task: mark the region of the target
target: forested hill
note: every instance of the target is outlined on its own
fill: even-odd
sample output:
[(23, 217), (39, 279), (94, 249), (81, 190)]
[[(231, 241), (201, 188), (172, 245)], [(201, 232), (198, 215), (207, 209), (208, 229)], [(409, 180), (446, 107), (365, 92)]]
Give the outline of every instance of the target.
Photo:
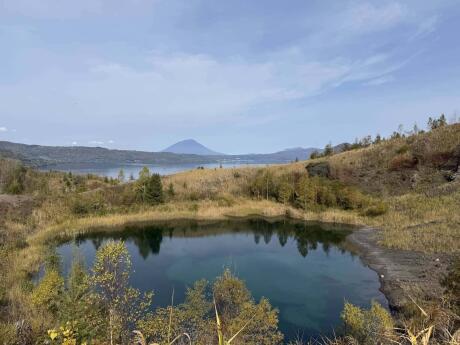
[(203, 156), (187, 154), (178, 154), (163, 152), (152, 152), (125, 150), (115, 150), (99, 147), (93, 147), (73, 146), (71, 147), (31, 145), (0, 141), (0, 156), (16, 159), (20, 160), (27, 164), (36, 166), (58, 164), (65, 164), (69, 163), (74, 164), (128, 164), (135, 163), (152, 164), (185, 163), (195, 163), (200, 164), (217, 162), (215, 158)]

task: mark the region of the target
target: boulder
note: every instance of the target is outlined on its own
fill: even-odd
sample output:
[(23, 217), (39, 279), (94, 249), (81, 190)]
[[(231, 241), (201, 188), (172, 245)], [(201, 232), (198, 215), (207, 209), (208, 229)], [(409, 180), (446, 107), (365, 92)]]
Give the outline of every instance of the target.
[(311, 163), (306, 166), (306, 170), (307, 170), (310, 177), (318, 176), (323, 177), (329, 178), (330, 176), (331, 171), (330, 166), (328, 162), (323, 161), (321, 162), (317, 162)]

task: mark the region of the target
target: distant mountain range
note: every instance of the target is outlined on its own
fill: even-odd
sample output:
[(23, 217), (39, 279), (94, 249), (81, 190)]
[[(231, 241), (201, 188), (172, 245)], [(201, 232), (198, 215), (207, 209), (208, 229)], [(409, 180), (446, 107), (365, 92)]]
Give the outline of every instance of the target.
[(29, 165), (38, 166), (46, 166), (56, 164), (139, 164), (172, 164), (177, 163), (182, 164), (186, 163), (197, 164), (212, 163), (217, 161), (207, 156), (203, 156), (187, 154), (177, 154), (166, 152), (153, 152), (126, 150), (114, 150), (100, 147), (68, 146), (52, 146), (30, 145), (0, 141), (0, 156), (21, 160)]
[(187, 140), (180, 141), (161, 151), (166, 152), (180, 154), (191, 154), (207, 156), (213, 156), (217, 155), (222, 156), (223, 154), (214, 151), (210, 149), (193, 139), (185, 139)]
[[(323, 149), (309, 148), (293, 148), (269, 154), (255, 154), (227, 155), (216, 152), (202, 145), (195, 140), (189, 139), (177, 143), (160, 152), (152, 152), (128, 150), (115, 150), (99, 147), (71, 146), (51, 146), (29, 145), (4, 141), (0, 141), (0, 157), (15, 159), (19, 160), (30, 166), (45, 167), (52, 167), (53, 165), (74, 164), (101, 165), (140, 164), (191, 164), (232, 163), (264, 164), (277, 163), (285, 163), (297, 160), (305, 160), (309, 158), (311, 153), (315, 151), (321, 152)], [(340, 144), (334, 148), (339, 151)]]

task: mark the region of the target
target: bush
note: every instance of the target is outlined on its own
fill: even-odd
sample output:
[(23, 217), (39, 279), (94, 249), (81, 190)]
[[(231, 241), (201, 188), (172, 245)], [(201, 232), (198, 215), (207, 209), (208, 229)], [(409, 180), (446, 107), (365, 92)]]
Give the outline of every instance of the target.
[(331, 170), (329, 162), (325, 161), (319, 161), (321, 162), (316, 162), (310, 163), (305, 167), (310, 177), (315, 177), (317, 176), (322, 177), (329, 178), (331, 174), (330, 175)]
[(1, 172), (3, 176), (1, 176), (3, 181), (3, 189), (6, 194), (20, 194), (24, 192), (25, 186), (25, 182), (27, 170), (22, 164), (18, 163), (13, 163), (9, 164), (6, 164), (6, 171)]
[(383, 202), (375, 202), (375, 203), (364, 209), (363, 215), (370, 217), (374, 217), (379, 216), (385, 214), (388, 210), (388, 205)]
[[(273, 309), (267, 300), (262, 298), (259, 303), (255, 302), (243, 281), (233, 275), (227, 270), (211, 285), (205, 280), (196, 282), (193, 288), (189, 288), (186, 294), (186, 302), (175, 307), (159, 308), (145, 320), (139, 323), (139, 328), (149, 341), (160, 344), (167, 343), (167, 340), (181, 334), (188, 333), (196, 344), (217, 344), (216, 330), (217, 326), (223, 339), (229, 339), (244, 327), (244, 331), (238, 334), (233, 343), (249, 345), (280, 345), (283, 337), (278, 328), (278, 311)], [(216, 325), (216, 310), (219, 317), (219, 326)], [(213, 300), (214, 298), (215, 304), (215, 310)], [(170, 332), (171, 337), (167, 337)]]
[(341, 317), (344, 324), (346, 334), (357, 340), (359, 344), (366, 345), (382, 344), (391, 343), (385, 339), (389, 339), (394, 327), (393, 321), (389, 312), (376, 302), (373, 300), (370, 310), (365, 310), (346, 302)]
[(50, 270), (45, 273), (45, 275), (38, 285), (34, 290), (31, 297), (33, 303), (38, 306), (44, 307), (50, 311), (55, 312), (57, 311), (61, 303), (61, 299), (64, 289), (64, 280), (56, 270)]
[(90, 214), (97, 214), (101, 215), (106, 213), (107, 207), (103, 195), (99, 193), (95, 195), (87, 196), (78, 195), (72, 200), (71, 205), (71, 212), (76, 215), (80, 216)]

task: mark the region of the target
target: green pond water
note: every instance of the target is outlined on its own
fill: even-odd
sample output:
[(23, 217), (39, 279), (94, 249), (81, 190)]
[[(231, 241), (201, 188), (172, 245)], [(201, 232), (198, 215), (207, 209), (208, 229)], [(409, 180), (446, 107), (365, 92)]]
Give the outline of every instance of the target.
[(340, 314), (345, 300), (364, 307), (368, 307), (373, 299), (386, 306), (386, 299), (379, 290), (380, 285), (377, 274), (364, 265), (360, 258), (349, 251), (345, 238), (352, 231), (344, 227), (313, 223), (300, 223), (284, 220), (273, 222), (257, 219), (241, 221), (227, 221), (214, 223), (181, 222), (128, 228), (120, 232), (95, 234), (61, 245), (57, 250), (62, 258), (64, 272), (68, 272), (76, 250), (84, 258), (87, 265), (92, 265), (97, 248), (109, 240), (124, 240), (132, 257), (131, 285), (143, 291), (154, 290), (154, 306), (169, 306), (173, 287), (175, 291), (175, 303), (183, 302), (186, 288), (192, 286), (195, 281), (203, 278), (212, 281), (227, 268), (244, 280), (256, 300), (266, 296), (272, 305), (279, 309), (279, 326), (287, 341), (300, 335), (305, 338), (314, 337), (320, 334), (332, 334), (333, 328), (340, 325)]

